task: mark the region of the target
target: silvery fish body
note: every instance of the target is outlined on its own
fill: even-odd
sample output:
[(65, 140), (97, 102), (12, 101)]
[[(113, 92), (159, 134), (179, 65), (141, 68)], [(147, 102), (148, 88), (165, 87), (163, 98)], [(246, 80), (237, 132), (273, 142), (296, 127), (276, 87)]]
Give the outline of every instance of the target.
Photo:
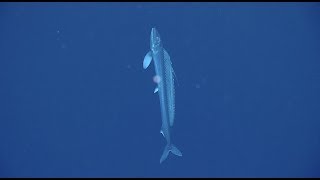
[(169, 55), (163, 47), (158, 31), (153, 27), (151, 31), (150, 46), (150, 51), (146, 55), (143, 62), (143, 68), (146, 69), (150, 64), (153, 59), (155, 69), (157, 82), (157, 86), (153, 92), (159, 94), (161, 112), (162, 122), (162, 126), (160, 132), (165, 138), (167, 142), (167, 144), (160, 159), (161, 164), (167, 157), (170, 152), (178, 156), (183, 156), (180, 150), (172, 144), (170, 136), (170, 130), (174, 124), (175, 106), (175, 101), (174, 78), (175, 74), (172, 67), (172, 63)]

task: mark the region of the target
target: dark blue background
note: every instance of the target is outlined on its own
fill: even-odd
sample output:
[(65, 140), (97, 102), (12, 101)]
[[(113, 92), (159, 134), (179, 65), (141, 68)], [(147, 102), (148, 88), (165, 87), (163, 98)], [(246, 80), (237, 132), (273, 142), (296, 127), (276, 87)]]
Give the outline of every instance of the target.
[[(0, 3), (0, 177), (320, 177), (320, 20), (320, 3)], [(157, 27), (165, 48), (170, 54), (178, 80), (176, 88), (176, 117), (172, 137), (174, 143), (183, 153), (182, 158), (171, 154), (161, 166), (159, 160), (166, 142), (160, 133), (161, 119), (158, 95), (153, 94), (155, 85), (152, 81), (154, 65), (144, 71), (142, 67), (143, 58), (149, 49), (151, 27)]]

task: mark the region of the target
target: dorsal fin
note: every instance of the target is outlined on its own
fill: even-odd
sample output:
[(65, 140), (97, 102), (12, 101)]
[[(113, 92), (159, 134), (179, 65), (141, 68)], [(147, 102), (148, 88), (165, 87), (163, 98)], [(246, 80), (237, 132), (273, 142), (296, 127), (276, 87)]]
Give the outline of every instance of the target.
[(171, 71), (173, 72), (174, 78), (177, 82), (178, 87), (179, 85), (179, 83), (176, 75), (174, 69), (173, 69), (171, 60), (169, 55), (167, 51), (164, 49), (164, 56), (166, 61), (167, 59), (170, 63), (171, 67)]
[(170, 57), (166, 50), (164, 50), (164, 57), (165, 65), (166, 81), (169, 82), (167, 83), (172, 85), (167, 87), (169, 87), (168, 92), (169, 92), (168, 97), (169, 116), (170, 126), (173, 126), (174, 122), (175, 112), (175, 94), (174, 79), (175, 74), (173, 69), (172, 67), (172, 63), (170, 59)]

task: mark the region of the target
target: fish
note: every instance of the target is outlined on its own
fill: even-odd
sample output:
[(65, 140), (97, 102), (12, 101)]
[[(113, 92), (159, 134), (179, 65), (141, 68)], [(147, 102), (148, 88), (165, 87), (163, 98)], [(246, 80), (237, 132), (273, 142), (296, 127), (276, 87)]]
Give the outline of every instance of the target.
[(177, 156), (182, 156), (181, 151), (173, 144), (170, 136), (171, 132), (171, 128), (173, 127), (175, 115), (175, 90), (174, 83), (176, 76), (172, 66), (172, 61), (171, 63), (170, 57), (168, 53), (164, 48), (159, 33), (155, 27), (151, 28), (150, 45), (150, 50), (145, 56), (143, 62), (143, 68), (147, 69), (153, 59), (156, 74), (153, 80), (157, 83), (153, 93), (158, 93), (160, 102), (161, 115), (162, 123), (161, 127), (160, 132), (166, 140), (167, 143), (163, 151), (163, 153), (160, 159), (160, 164), (165, 160), (166, 160), (170, 152)]

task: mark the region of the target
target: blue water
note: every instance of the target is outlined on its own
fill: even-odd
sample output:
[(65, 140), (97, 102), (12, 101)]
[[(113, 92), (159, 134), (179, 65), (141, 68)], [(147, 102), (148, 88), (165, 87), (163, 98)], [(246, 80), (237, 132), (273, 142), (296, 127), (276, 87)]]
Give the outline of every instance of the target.
[[(320, 177), (320, 3), (0, 3), (0, 177)], [(176, 91), (176, 117), (171, 140), (183, 153), (182, 158), (171, 154), (163, 164), (158, 164), (166, 142), (160, 133), (161, 118), (158, 94), (152, 94), (156, 84), (151, 80), (155, 73), (153, 64), (146, 71), (142, 67), (143, 58), (150, 49), (150, 33), (152, 27), (157, 27), (165, 48), (170, 55), (177, 78)]]

